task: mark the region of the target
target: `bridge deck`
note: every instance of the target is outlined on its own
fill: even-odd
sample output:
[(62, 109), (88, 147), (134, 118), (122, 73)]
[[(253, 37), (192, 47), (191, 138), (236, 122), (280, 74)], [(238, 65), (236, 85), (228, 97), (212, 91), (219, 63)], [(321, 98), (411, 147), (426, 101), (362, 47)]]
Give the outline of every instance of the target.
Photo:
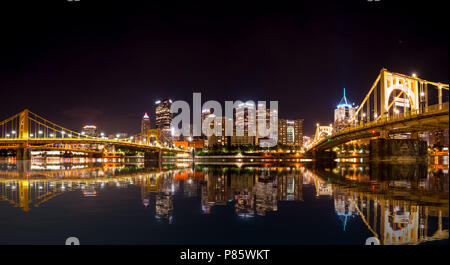
[(418, 110), (404, 113), (389, 117), (381, 117), (374, 121), (356, 126), (346, 128), (332, 135), (313, 144), (310, 148), (310, 150), (325, 150), (352, 140), (375, 137), (379, 136), (381, 131), (387, 131), (395, 133), (418, 132), (432, 130), (442, 130), (448, 128), (449, 124), (449, 102), (443, 103), (445, 104), (430, 106), (423, 110)]

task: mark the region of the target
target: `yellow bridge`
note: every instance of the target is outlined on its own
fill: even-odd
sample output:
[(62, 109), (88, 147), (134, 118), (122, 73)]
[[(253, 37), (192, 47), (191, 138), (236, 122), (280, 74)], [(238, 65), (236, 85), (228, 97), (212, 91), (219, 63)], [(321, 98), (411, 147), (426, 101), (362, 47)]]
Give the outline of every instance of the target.
[[(418, 139), (421, 132), (436, 131), (448, 129), (449, 125), (449, 108), (448, 95), (443, 97), (443, 91), (449, 91), (449, 85), (440, 83), (433, 82), (421, 79), (415, 76), (409, 76), (402, 74), (390, 72), (386, 69), (382, 69), (368, 93), (344, 127), (337, 130), (331, 126), (317, 126), (316, 134), (313, 142), (308, 151), (323, 151), (353, 140), (361, 139), (376, 138), (388, 139), (395, 135), (402, 134), (409, 134), (411, 139)], [(447, 102), (442, 101), (447, 98)]]
[(6, 119), (0, 122), (0, 149), (13, 149), (17, 151), (17, 159), (22, 160), (30, 159), (30, 150), (58, 150), (72, 152), (82, 152), (88, 154), (102, 154), (115, 153), (115, 148), (127, 147), (146, 153), (154, 153), (169, 152), (182, 153), (187, 152), (187, 150), (174, 146), (171, 142), (164, 138), (163, 135), (156, 130), (148, 130), (147, 135), (138, 134), (124, 139), (109, 139), (105, 137), (95, 137), (87, 135), (83, 132), (79, 133), (65, 128), (54, 123), (26, 109), (21, 112)]

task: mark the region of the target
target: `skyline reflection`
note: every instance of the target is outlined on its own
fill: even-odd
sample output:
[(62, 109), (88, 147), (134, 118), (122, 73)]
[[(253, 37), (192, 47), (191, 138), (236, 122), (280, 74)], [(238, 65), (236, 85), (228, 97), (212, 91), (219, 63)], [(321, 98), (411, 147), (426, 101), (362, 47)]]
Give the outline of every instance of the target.
[(141, 208), (153, 209), (156, 222), (173, 225), (184, 221), (177, 218), (177, 213), (182, 210), (181, 200), (198, 200), (198, 211), (192, 215), (214, 216), (219, 209), (232, 209), (236, 217), (242, 221), (257, 218), (278, 218), (286, 207), (293, 211), (297, 211), (302, 207), (317, 207), (318, 212), (329, 211), (320, 207), (305, 193), (313, 189), (315, 200), (323, 199), (332, 201), (332, 211), (341, 230), (345, 233), (358, 233), (353, 229), (355, 223), (361, 223), (366, 232), (380, 239), (381, 244), (388, 245), (415, 244), (444, 239), (448, 239), (448, 167), (419, 165), (409, 166), (406, 174), (401, 165), (338, 164), (333, 167), (316, 167), (310, 164), (262, 165), (218, 166), (179, 164), (156, 167), (143, 164), (66, 164), (58, 165), (1, 163), (0, 168), (0, 213), (7, 207), (17, 207), (31, 216), (39, 207), (43, 207), (51, 201), (55, 201), (69, 193), (81, 192), (77, 200), (99, 200), (107, 190), (113, 190), (120, 198), (119, 190), (133, 190), (138, 187)]

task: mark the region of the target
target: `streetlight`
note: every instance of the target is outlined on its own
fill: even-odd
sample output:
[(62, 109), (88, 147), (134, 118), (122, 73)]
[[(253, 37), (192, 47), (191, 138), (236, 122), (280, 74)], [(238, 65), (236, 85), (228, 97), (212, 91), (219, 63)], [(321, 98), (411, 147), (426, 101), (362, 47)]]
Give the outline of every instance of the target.
[(62, 138), (64, 138), (65, 131), (63, 131), (61, 132)]
[(319, 126), (319, 123), (317, 123), (316, 126)]

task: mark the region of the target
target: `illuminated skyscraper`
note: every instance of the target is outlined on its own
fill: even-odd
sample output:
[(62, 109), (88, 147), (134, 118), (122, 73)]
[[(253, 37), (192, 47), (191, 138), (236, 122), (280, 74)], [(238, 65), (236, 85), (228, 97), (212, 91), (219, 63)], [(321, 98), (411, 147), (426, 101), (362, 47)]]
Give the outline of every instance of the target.
[(278, 144), (295, 146), (296, 147), (302, 147), (303, 143), (303, 119), (290, 120), (282, 119), (278, 119), (279, 124), (278, 127)]
[(147, 131), (151, 129), (150, 117), (149, 117), (147, 113), (145, 113), (142, 119), (141, 124), (141, 134), (144, 135), (145, 135)]
[(87, 125), (83, 126), (83, 128), (82, 132), (84, 132), (84, 135), (95, 137), (97, 137), (97, 126), (93, 125)]
[(343, 91), (343, 96), (337, 107), (334, 112), (334, 131), (338, 131), (346, 127), (355, 123), (355, 121), (350, 120), (355, 113), (356, 108), (352, 104), (348, 103), (346, 96), (345, 87)]
[[(261, 147), (271, 146), (275, 146), (277, 143), (277, 137), (274, 137), (277, 135), (278, 131), (277, 125), (278, 121), (278, 115), (277, 110), (273, 109), (273, 110), (269, 108), (263, 109), (263, 104), (258, 104), (258, 108), (256, 112), (257, 128), (257, 137), (258, 142)], [(264, 123), (269, 133), (269, 136), (263, 136), (262, 132), (261, 132), (259, 127)], [(271, 118), (273, 119), (271, 122)]]
[[(227, 118), (225, 117), (219, 117), (219, 121), (216, 125), (221, 126), (221, 135), (212, 135), (208, 137), (207, 138), (206, 144), (208, 147), (217, 146), (229, 146), (231, 137), (233, 136), (225, 136), (225, 122)], [(215, 115), (213, 114), (208, 114), (207, 117), (215, 117)], [(209, 128), (213, 128), (214, 124), (213, 120), (210, 125), (211, 127)]]
[[(235, 125), (233, 136), (231, 136), (230, 141), (231, 145), (257, 145), (256, 128), (256, 110), (254, 104), (249, 102), (245, 102), (247, 103), (242, 103), (238, 106), (235, 109), (234, 117)], [(236, 130), (239, 128), (243, 128), (244, 134), (243, 136), (238, 136)], [(254, 130), (252, 133), (252, 127), (248, 124), (254, 124)]]
[(165, 137), (171, 138), (172, 133), (171, 132), (171, 123), (173, 116), (173, 115), (170, 111), (171, 103), (172, 105), (172, 100), (168, 99), (161, 100), (159, 100), (155, 102), (156, 106), (155, 116), (156, 120), (156, 127), (160, 129), (162, 129), (161, 130)]

